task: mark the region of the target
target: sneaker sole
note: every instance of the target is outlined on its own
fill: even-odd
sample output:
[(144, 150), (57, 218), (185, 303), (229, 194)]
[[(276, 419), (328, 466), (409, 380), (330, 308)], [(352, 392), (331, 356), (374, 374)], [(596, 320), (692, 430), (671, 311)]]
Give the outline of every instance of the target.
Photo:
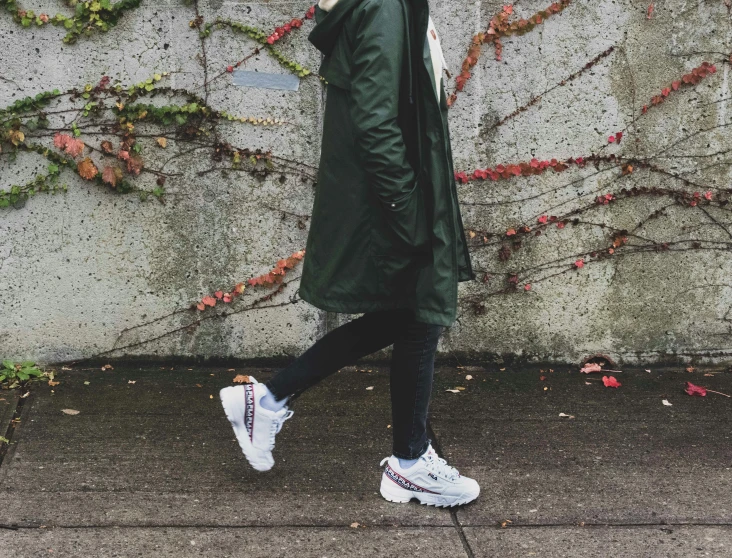
[(452, 507), (466, 504), (472, 502), (479, 496), (480, 490), (474, 493), (464, 493), (454, 496), (412, 491), (397, 486), (394, 482), (387, 478), (382, 478), (380, 490), (381, 495), (388, 501), (395, 503), (407, 503), (414, 499), (418, 500), (420, 504), (438, 507)]
[(249, 435), (244, 424), (243, 419), (245, 409), (244, 386), (229, 386), (220, 390), (220, 399), (227, 418), (232, 426), (238, 442), (249, 464), (256, 470), (262, 472), (270, 470), (274, 464), (274, 460), (271, 453), (266, 451), (257, 449), (252, 444)]

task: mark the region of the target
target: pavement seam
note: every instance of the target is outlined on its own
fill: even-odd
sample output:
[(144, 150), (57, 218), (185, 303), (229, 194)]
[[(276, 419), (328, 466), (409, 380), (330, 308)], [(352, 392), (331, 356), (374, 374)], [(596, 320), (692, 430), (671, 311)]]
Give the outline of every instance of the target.
[[(451, 507), (449, 511), (453, 524), (460, 539), (468, 558), (475, 558), (474, 553), (467, 539), (462, 526), (459, 521), (457, 515), (457, 511), (455, 508)], [(429, 420), (427, 421), (427, 433), (431, 440), (433, 447), (439, 456), (444, 456), (443, 451)]]
[[(16, 530), (65, 529), (77, 530), (88, 529), (224, 529), (278, 529), (287, 528), (296, 529), (347, 530), (353, 529), (348, 525), (276, 524), (265, 525), (209, 524), (110, 524), (88, 525), (83, 524), (75, 525), (71, 524), (65, 525), (43, 524), (33, 525), (11, 524), (0, 524), (0, 529)], [(535, 528), (612, 528), (658, 528), (662, 530), (666, 528), (697, 527), (732, 527), (732, 523), (669, 523), (649, 524), (645, 523), (609, 524), (590, 524), (580, 525), (575, 523), (530, 525), (514, 525), (503, 527), (495, 523), (489, 524), (463, 524), (460, 528), (477, 529), (493, 528), (499, 530)], [(450, 525), (405, 524), (389, 525), (366, 525), (368, 529), (388, 530), (401, 529), (451, 529)]]
[[(323, 525), (301, 524), (271, 525), (247, 525), (225, 524), (221, 525), (211, 524), (191, 524), (183, 525), (177, 524), (137, 525), (133, 524), (121, 525), (114, 524), (86, 525), (59, 525), (47, 524), (29, 525), (12, 524), (8, 525), (0, 525), (0, 529), (19, 530), (39, 530), (62, 529), (80, 530), (87, 529), (209, 529), (305, 529), (357, 531), (349, 525)], [(389, 530), (397, 530), (452, 529), (451, 525), (444, 525), (436, 526), (424, 524), (414, 524), (404, 525), (398, 524), (396, 525), (370, 525), (362, 526), (368, 529)], [(359, 532), (364, 531), (360, 527)]]

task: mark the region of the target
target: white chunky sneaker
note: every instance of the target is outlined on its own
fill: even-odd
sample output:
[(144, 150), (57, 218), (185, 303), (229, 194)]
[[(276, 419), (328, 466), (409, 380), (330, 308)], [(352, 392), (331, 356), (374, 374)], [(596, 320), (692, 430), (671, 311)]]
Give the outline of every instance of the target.
[(275, 463), (272, 454), (276, 434), (281, 430), (283, 423), (292, 416), (294, 412), (285, 407), (277, 412), (266, 410), (260, 404), (260, 400), (267, 390), (264, 384), (258, 382), (250, 376), (251, 383), (242, 385), (226, 387), (220, 390), (220, 399), (227, 417), (233, 428), (240, 446), (250, 465), (257, 471), (269, 471)]
[(426, 453), (419, 458), (418, 462), (407, 469), (402, 469), (397, 458), (393, 456), (383, 459), (381, 465), (386, 464), (381, 483), (380, 492), (386, 500), (398, 503), (406, 503), (415, 498), (422, 504), (444, 507), (450, 507), (469, 503), (477, 498), (480, 492), (480, 488), (477, 482), (473, 479), (461, 476), (455, 468), (448, 465), (444, 459), (439, 457), (430, 444)]

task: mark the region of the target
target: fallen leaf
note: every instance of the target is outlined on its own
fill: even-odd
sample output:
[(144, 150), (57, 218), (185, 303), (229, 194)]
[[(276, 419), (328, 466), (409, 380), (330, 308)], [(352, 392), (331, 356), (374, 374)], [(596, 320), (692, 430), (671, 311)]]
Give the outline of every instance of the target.
[(201, 384), (197, 384), (195, 385), (199, 388), (202, 388), (202, 385)]
[(689, 382), (686, 382), (686, 387), (685, 392), (692, 396), (702, 396), (702, 397), (707, 395), (707, 390), (703, 387), (695, 385)]
[(686, 369), (687, 372), (692, 373), (696, 370), (695, 369), (693, 366), (688, 366)]
[(601, 372), (602, 370), (601, 366), (599, 364), (595, 363), (586, 363), (585, 366), (581, 368), (580, 372), (583, 373), (587, 373), (585, 374), (596, 372)]
[(81, 412), (80, 411), (72, 409), (62, 409), (62, 411), (60, 412), (64, 413), (68, 415), (77, 415)]
[(546, 380), (546, 376), (543, 376), (543, 375), (539, 377), (540, 381), (544, 381)]
[(366, 390), (370, 390), (369, 391), (374, 389), (374, 386), (370, 386), (366, 388)]
[(447, 389), (444, 391), (448, 392), (453, 393), (460, 393), (460, 390), (454, 389)]
[(49, 386), (54, 387), (60, 384), (60, 382), (58, 381), (49, 380), (48, 383)]
[(358, 528), (360, 524), (358, 522), (354, 522), (350, 524), (350, 527), (353, 528)]
[(712, 377), (715, 375), (712, 373), (705, 373), (704, 376), (707, 377)]
[(620, 387), (622, 384), (619, 383), (615, 377), (611, 376), (603, 376), (602, 380), (605, 386), (605, 387), (609, 387), (616, 388)]
[(672, 402), (671, 404), (667, 399), (663, 399), (662, 402), (663, 405), (666, 406), (672, 406)]
[(113, 369), (112, 365), (108, 364), (107, 364), (103, 366), (102, 366), (101, 370), (104, 371), (109, 370), (113, 370)]
[(473, 378), (473, 376), (472, 375), (468, 375), (464, 378), (468, 381), (472, 380)]
[(644, 370), (648, 373), (651, 373), (651, 370), (650, 369), (646, 369)]
[(576, 418), (572, 415), (569, 415), (562, 412), (560, 412), (559, 415), (559, 417), (572, 419)]
[(63, 371), (71, 371), (72, 369), (72, 368), (64, 366), (62, 366), (61, 369)]
[(133, 380), (129, 380), (128, 383), (129, 384), (134, 384), (137, 382)]
[(84, 385), (90, 385), (90, 381), (84, 381)]
[(160, 137), (156, 138), (156, 141), (161, 148), (166, 148), (167, 144), (167, 138), (163, 137)]
[(250, 376), (246, 375), (239, 374), (234, 377), (233, 382), (238, 383), (251, 383)]
[(213, 395), (210, 395), (209, 398), (212, 399), (214, 398)]

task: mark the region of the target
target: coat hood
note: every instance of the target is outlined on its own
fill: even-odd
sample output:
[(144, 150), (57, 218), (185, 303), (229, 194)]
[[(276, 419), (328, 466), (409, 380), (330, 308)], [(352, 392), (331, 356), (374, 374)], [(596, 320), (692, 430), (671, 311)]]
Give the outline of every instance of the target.
[(313, 28), (308, 36), (308, 40), (320, 51), (327, 56), (331, 53), (335, 45), (341, 29), (347, 17), (359, 4), (366, 0), (321, 0), (318, 5), (322, 9), (328, 12), (327, 16)]
[[(308, 40), (320, 51), (326, 56), (330, 55), (334, 48), (341, 30), (349, 14), (359, 5), (367, 0), (319, 0), (317, 6), (322, 10), (327, 12), (327, 16), (317, 23), (308, 36)], [(409, 100), (411, 105), (414, 101), (414, 91), (411, 42), (409, 26), (405, 4), (401, 3), (404, 14), (404, 19), (406, 42), (408, 53), (407, 57), (409, 78)]]

